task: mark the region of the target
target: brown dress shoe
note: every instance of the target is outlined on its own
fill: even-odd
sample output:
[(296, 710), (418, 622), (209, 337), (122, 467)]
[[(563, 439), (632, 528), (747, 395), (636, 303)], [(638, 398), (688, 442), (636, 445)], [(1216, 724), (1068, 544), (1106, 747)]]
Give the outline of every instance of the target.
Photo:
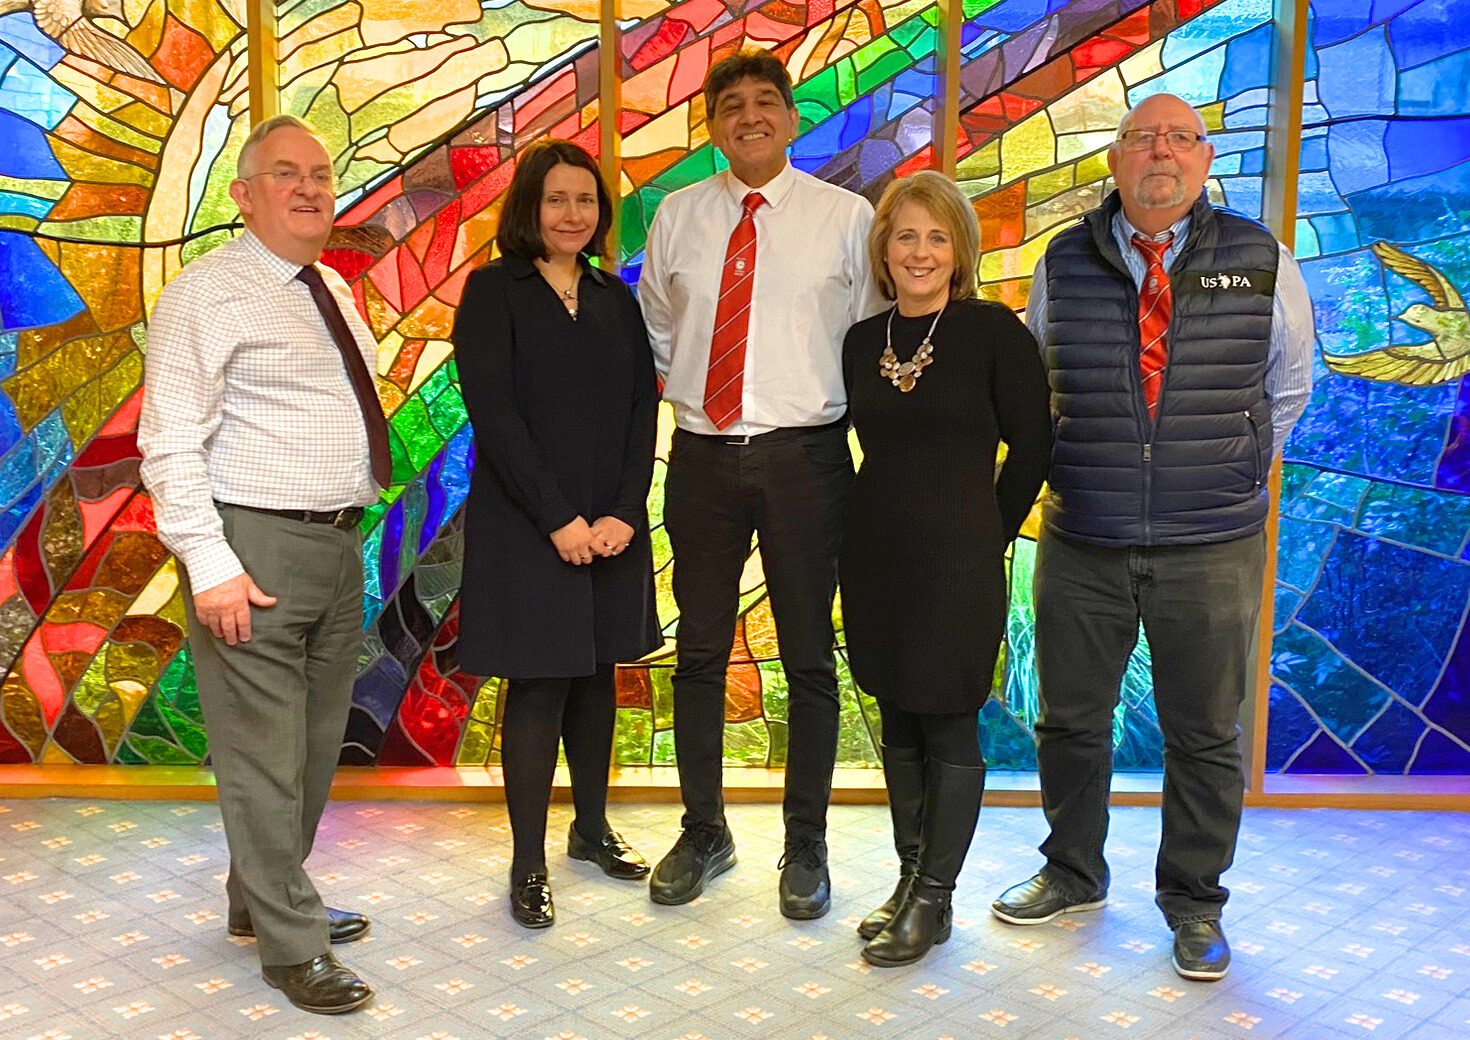
[[(366, 936), (371, 931), (371, 922), (366, 916), (359, 913), (328, 907), (327, 912), (329, 924), (329, 940), (332, 945), (351, 943)], [(230, 923), (227, 927), (229, 935), (239, 937), (254, 937), (255, 934), (251, 920), (246, 916), (241, 923)]]
[(287, 966), (262, 966), (262, 978), (271, 986), (280, 990), (293, 1005), (305, 1011), (320, 1014), (339, 1014), (353, 1011), (372, 998), (373, 990), (352, 971), (339, 963), (330, 952), (305, 962)]

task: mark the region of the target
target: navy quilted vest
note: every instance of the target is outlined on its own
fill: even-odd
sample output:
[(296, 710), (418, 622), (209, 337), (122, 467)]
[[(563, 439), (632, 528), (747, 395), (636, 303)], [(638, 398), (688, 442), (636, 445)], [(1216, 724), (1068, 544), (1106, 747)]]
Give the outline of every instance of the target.
[(1156, 423), (1149, 420), (1139, 379), (1138, 294), (1112, 234), (1111, 224), (1120, 204), (1116, 191), (1099, 208), (1051, 241), (1046, 254), (1048, 313), (1043, 348), (1057, 424), (1044, 521), (1051, 530), (1076, 540), (1107, 546), (1196, 544), (1237, 539), (1261, 530), (1268, 512), (1266, 482), (1273, 450), (1270, 404), (1264, 386), (1279, 247), (1269, 230), (1255, 220), (1211, 206), (1203, 196), (1193, 210), (1186, 241), (1169, 271), (1174, 303), (1168, 340), (1169, 352)]

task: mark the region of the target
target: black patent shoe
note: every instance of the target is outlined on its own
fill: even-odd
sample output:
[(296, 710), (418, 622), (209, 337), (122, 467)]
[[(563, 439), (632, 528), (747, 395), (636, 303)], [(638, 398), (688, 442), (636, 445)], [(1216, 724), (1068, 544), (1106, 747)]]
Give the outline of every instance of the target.
[(914, 963), (922, 959), (933, 946), (943, 944), (952, 934), (951, 892), (928, 884), (920, 877), (916, 877), (910, 887), (907, 895), (889, 922), (860, 952), (864, 960), (878, 967), (896, 967)]
[(678, 905), (690, 902), (702, 894), (708, 880), (734, 866), (736, 859), (733, 838), (727, 826), (720, 824), (686, 827), (672, 848), (654, 869), (650, 878), (650, 897), (653, 902), (666, 905)]
[(285, 966), (262, 966), (262, 977), (267, 984), (279, 990), (296, 1007), (316, 1014), (339, 1014), (353, 1011), (372, 998), (373, 990), (352, 971), (339, 963), (330, 952), (300, 964)]
[(1099, 891), (1079, 899), (1063, 891), (1044, 871), (1023, 882), (1008, 889), (991, 904), (991, 912), (998, 919), (1013, 925), (1039, 925), (1050, 921), (1064, 914), (1097, 910), (1106, 905), (1106, 893)]
[(614, 830), (607, 828), (598, 843), (589, 842), (582, 838), (574, 824), (569, 829), (567, 855), (574, 860), (595, 862), (609, 877), (622, 880), (635, 880), (647, 877), (651, 870), (645, 859)]
[(899, 881), (888, 900), (864, 919), (857, 928), (858, 934), (865, 940), (871, 940), (887, 925), (907, 895), (915, 876), (915, 867), (909, 866), (902, 869)]
[(808, 920), (822, 917), (829, 911), (831, 903), (831, 889), (827, 863), (827, 851), (825, 842), (819, 839), (798, 839), (788, 845), (778, 865), (781, 870), (779, 889), (779, 901), (781, 914), (789, 919)]
[[(371, 930), (371, 922), (366, 916), (355, 912), (328, 907), (326, 910), (329, 923), (329, 942), (334, 945), (350, 943), (365, 937)], [(255, 931), (248, 915), (239, 923), (232, 923), (227, 926), (228, 935), (238, 937), (255, 937)]]
[(512, 917), (521, 926), (530, 929), (546, 928), (554, 923), (555, 914), (548, 876), (542, 872), (532, 872), (519, 879), (512, 879), (509, 900)]
[(1181, 977), (1195, 981), (1217, 981), (1227, 974), (1231, 958), (1230, 949), (1218, 919), (1181, 924), (1175, 929), (1172, 958), (1174, 968)]

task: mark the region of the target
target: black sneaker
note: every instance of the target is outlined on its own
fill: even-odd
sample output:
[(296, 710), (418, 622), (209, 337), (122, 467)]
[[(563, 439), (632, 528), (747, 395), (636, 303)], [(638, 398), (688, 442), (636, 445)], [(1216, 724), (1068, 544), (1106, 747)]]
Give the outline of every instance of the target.
[(820, 918), (829, 911), (831, 903), (831, 891), (825, 840), (804, 838), (790, 841), (778, 864), (781, 874), (779, 887), (780, 909), (782, 915), (790, 919), (805, 920)]
[(666, 905), (678, 905), (690, 902), (700, 895), (711, 878), (727, 870), (735, 864), (736, 858), (732, 835), (725, 824), (686, 827), (670, 851), (656, 866), (650, 878), (650, 897), (653, 902)]

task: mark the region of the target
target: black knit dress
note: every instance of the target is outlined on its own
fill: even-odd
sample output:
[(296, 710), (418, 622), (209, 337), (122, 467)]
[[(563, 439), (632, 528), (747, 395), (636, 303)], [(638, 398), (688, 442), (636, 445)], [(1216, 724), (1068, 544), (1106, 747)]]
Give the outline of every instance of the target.
[[(932, 334), (933, 358), (911, 392), (903, 393), (879, 372), (889, 310), (852, 326), (844, 342), (844, 381), (863, 458), (852, 494), (839, 565), (847, 646), (853, 677), (864, 692), (901, 710), (922, 714), (978, 711), (989, 692), (1007, 607), (1003, 555), (1024, 521), (1046, 475), (1052, 441), (1048, 386), (1036, 342), (1015, 315), (1003, 305), (970, 300), (949, 304)], [(909, 360), (933, 321), (932, 314), (911, 318), (893, 315), (893, 348), (900, 362)], [(1007, 458), (996, 476), (998, 442), (1007, 444)]]

